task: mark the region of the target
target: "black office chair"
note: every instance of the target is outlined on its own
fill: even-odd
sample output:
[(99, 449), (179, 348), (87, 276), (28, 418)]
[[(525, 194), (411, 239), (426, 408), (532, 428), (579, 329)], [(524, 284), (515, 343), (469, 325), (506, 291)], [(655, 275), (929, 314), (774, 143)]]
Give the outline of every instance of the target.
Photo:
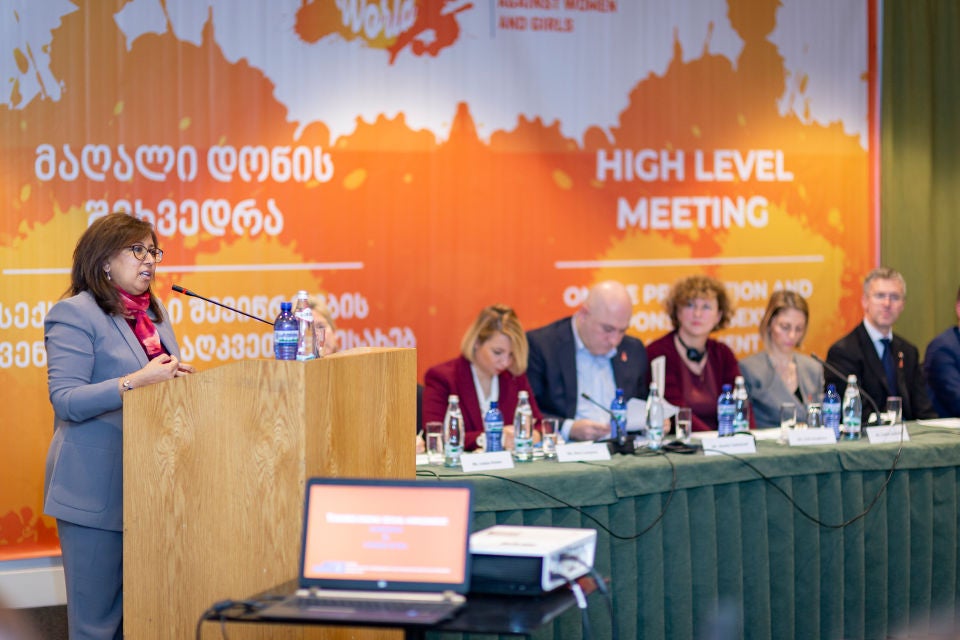
[(422, 399), (424, 387), (420, 384), (417, 384), (417, 398), (416, 405), (417, 411), (416, 432), (419, 433), (423, 428), (422, 405)]

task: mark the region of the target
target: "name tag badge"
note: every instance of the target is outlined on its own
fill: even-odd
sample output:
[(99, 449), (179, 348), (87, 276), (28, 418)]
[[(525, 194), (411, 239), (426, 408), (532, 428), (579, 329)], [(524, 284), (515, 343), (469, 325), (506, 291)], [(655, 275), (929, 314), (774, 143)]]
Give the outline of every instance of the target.
[(599, 461), (611, 460), (610, 452), (605, 443), (598, 443), (585, 442), (560, 445), (557, 446), (557, 462)]
[(499, 469), (509, 469), (514, 467), (514, 462), (510, 451), (499, 451), (497, 452), (469, 453), (461, 454), (461, 467), (464, 472), (473, 471), (485, 471)]
[(866, 427), (866, 433), (870, 444), (887, 443), (897, 443), (901, 442), (901, 432), (902, 434), (902, 441), (906, 442), (910, 440), (908, 431), (901, 425), (889, 425), (883, 426)]
[(795, 446), (836, 445), (837, 441), (834, 430), (826, 428), (814, 428), (812, 429), (792, 429), (789, 434), (789, 446)]
[(722, 437), (705, 438), (701, 440), (703, 447), (704, 455), (709, 456), (713, 455), (734, 454), (740, 455), (756, 453), (756, 443), (753, 437), (749, 436), (732, 436), (720, 438)]

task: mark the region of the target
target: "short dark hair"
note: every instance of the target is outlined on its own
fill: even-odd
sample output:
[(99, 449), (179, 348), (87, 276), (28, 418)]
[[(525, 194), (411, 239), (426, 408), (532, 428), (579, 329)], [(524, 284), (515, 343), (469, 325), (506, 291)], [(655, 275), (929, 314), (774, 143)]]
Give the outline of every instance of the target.
[[(70, 286), (65, 293), (65, 298), (88, 290), (101, 309), (109, 315), (126, 315), (125, 307), (119, 294), (103, 268), (115, 255), (141, 240), (149, 234), (156, 246), (158, 238), (151, 224), (122, 212), (116, 212), (97, 219), (82, 234), (74, 250)], [(149, 289), (150, 297), (149, 309), (156, 324), (163, 321), (159, 304), (151, 289)]]

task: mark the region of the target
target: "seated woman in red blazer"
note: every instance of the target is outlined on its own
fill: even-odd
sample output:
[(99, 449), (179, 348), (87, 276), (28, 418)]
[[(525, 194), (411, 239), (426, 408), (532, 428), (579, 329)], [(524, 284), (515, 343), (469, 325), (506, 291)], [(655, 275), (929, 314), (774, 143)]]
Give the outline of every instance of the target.
[(442, 421), (446, 412), (449, 394), (458, 394), (465, 427), (465, 451), (477, 449), (477, 436), (483, 433), (483, 417), (492, 401), (497, 401), (505, 421), (504, 438), (505, 449), (513, 446), (512, 424), (519, 390), (524, 390), (528, 393), (535, 423), (540, 420), (541, 414), (526, 376), (528, 345), (524, 330), (512, 308), (499, 303), (483, 309), (467, 331), (461, 343), (461, 356), (433, 367), (425, 373), (422, 414), (424, 422)]

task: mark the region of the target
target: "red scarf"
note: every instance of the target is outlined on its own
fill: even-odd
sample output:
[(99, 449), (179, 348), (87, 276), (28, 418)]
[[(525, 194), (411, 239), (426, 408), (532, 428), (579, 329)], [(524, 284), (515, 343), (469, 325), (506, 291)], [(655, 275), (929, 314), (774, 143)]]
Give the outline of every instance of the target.
[(133, 331), (151, 360), (164, 351), (156, 328), (146, 312), (150, 303), (150, 295), (149, 291), (137, 296), (133, 296), (118, 287), (117, 290), (121, 297), (128, 316), (133, 318)]

